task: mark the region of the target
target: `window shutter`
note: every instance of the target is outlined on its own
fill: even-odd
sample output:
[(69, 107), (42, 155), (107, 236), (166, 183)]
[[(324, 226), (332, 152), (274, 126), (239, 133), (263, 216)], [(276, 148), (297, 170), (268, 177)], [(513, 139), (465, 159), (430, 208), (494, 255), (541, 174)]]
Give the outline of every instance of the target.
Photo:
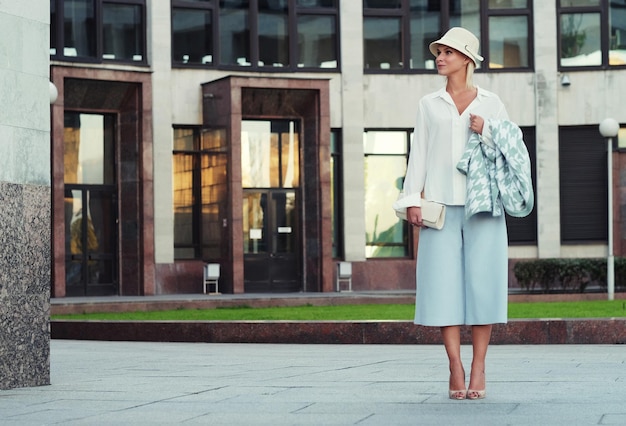
[(607, 178), (607, 144), (600, 135), (596, 126), (582, 126), (580, 127), (562, 127), (559, 132), (560, 192), (561, 239), (563, 243), (569, 243), (599, 241), (606, 241), (608, 237), (608, 216), (607, 203), (608, 199)]

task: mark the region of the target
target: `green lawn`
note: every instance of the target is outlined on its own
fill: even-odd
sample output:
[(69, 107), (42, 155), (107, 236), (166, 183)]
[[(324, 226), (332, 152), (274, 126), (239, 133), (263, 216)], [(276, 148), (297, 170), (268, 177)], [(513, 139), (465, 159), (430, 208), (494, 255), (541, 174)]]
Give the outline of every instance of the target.
[[(398, 304), (376, 304), (367, 305), (310, 306), (263, 308), (237, 307), (229, 308), (157, 311), (118, 313), (101, 313), (70, 315), (54, 315), (51, 319), (134, 320), (219, 320), (223, 321), (244, 320), (413, 320), (414, 305)], [(509, 318), (593, 318), (626, 317), (626, 301), (622, 300), (606, 301), (510, 303), (509, 308)]]

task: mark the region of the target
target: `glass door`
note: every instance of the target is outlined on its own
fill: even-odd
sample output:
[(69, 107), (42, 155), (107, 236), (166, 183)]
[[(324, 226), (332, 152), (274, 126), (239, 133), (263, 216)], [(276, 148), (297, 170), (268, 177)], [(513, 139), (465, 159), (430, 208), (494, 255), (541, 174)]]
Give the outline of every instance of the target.
[(66, 293), (69, 296), (117, 295), (117, 207), (114, 146), (115, 124), (115, 116), (111, 115), (65, 112), (64, 144), (65, 224)]
[(244, 275), (244, 292), (290, 292), (301, 291), (303, 286), (301, 273), (302, 265), (301, 257), (299, 180), (300, 176), (300, 148), (297, 122), (288, 120), (247, 120), (242, 122), (242, 171), (243, 193)]
[(289, 292), (301, 290), (298, 233), (298, 227), (299, 219), (296, 207), (296, 191), (268, 190), (264, 191), (246, 190), (244, 194), (244, 276), (246, 292)]

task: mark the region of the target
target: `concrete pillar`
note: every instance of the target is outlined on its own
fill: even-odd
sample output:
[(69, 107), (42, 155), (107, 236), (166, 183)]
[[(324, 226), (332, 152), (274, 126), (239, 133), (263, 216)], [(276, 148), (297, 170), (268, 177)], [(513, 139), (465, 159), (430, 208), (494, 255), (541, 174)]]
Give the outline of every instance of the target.
[[(173, 225), (174, 219), (172, 193), (172, 116), (173, 94), (176, 90), (172, 84), (171, 32), (161, 30), (171, 28), (171, 2), (167, 1), (147, 2), (149, 33), (149, 51), (153, 70), (152, 79), (153, 114), (154, 170), (159, 172), (154, 173), (154, 224), (155, 240), (154, 255), (156, 264), (170, 264), (174, 262), (174, 244)], [(179, 124), (196, 124), (200, 119), (199, 114), (192, 123), (186, 122), (175, 122)], [(201, 90), (199, 84), (194, 86), (198, 98)]]
[(560, 223), (559, 186), (559, 159), (558, 110), (558, 74), (556, 60), (557, 54), (557, 37), (546, 37), (543, 33), (545, 28), (553, 27), (557, 21), (556, 10), (554, 3), (535, 0), (534, 5), (535, 32), (534, 36), (535, 44), (535, 77), (537, 154), (537, 195), (536, 204), (538, 211), (538, 254), (539, 258), (560, 257), (561, 253), (561, 244), (560, 227), (554, 225)]
[(49, 35), (50, 3), (46, 0), (30, 0), (26, 1), (0, 2), (0, 26), (2, 33), (0, 40), (0, 187), (0, 332), (0, 389), (44, 385), (50, 383), (50, 338), (49, 329), (51, 258), (50, 241), (51, 230), (50, 183), (50, 130)]
[(345, 261), (365, 261), (365, 211), (363, 135), (364, 125), (363, 76), (363, 48), (362, 3), (354, 1), (340, 2), (342, 71), (342, 89), (341, 99), (343, 142), (344, 226), (344, 237)]

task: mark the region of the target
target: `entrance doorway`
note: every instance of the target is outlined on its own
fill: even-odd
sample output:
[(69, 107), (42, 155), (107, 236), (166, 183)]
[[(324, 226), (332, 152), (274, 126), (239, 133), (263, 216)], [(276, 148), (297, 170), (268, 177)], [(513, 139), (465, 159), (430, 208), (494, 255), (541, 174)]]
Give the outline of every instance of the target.
[[(334, 290), (334, 268), (332, 244), (331, 172), (329, 84), (328, 79), (307, 79), (229, 76), (202, 84), (203, 116), (203, 129), (222, 134), (226, 143), (218, 145), (228, 162), (228, 167), (223, 174), (227, 180), (228, 207), (222, 210), (219, 225), (224, 236), (221, 257), (215, 260), (221, 263), (220, 289), (233, 293), (290, 291), (323, 292)], [(272, 238), (274, 234), (277, 239), (289, 239), (294, 261), (281, 266), (277, 259), (284, 253), (274, 249)], [(268, 222), (271, 217), (279, 217), (280, 213), (271, 214), (269, 205), (277, 211), (283, 209), (290, 225), (283, 225), (278, 219)], [(266, 244), (263, 254), (259, 248)]]
[(243, 120), (242, 125), (242, 160), (244, 263), (244, 292), (294, 292), (303, 290), (300, 233), (301, 226), (300, 217), (301, 206), (299, 189), (300, 173), (300, 139), (298, 122), (293, 120)]
[(93, 114), (66, 111), (64, 133), (64, 176), (66, 291), (67, 296), (93, 296), (118, 294), (117, 271), (117, 191), (115, 175), (115, 114)]
[(296, 208), (296, 191), (271, 190), (263, 191), (245, 190), (244, 195), (244, 275), (246, 292), (287, 292), (300, 291), (302, 286), (300, 280), (299, 245), (297, 235), (298, 214)]

